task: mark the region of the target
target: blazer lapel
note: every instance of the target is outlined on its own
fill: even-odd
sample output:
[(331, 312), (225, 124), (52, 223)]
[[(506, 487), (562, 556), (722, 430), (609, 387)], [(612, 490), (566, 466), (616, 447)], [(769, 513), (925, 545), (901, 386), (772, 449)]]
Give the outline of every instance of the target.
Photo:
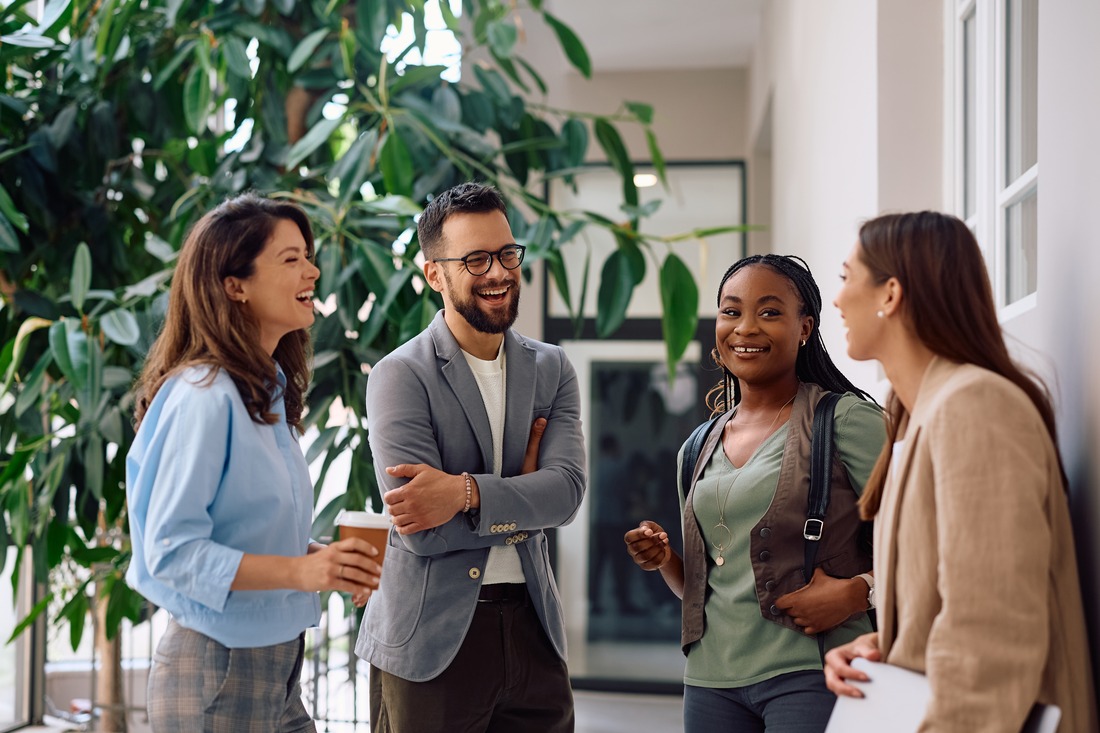
[(503, 443), (502, 476), (517, 476), (521, 470), (533, 417), (537, 373), (535, 353), (517, 333), (510, 329), (505, 334), (505, 421)]
[(493, 445), (491, 429), (480, 390), (464, 355), (443, 319), (443, 312), (439, 311), (429, 327), (436, 349), (437, 358), (444, 362), (440, 371), (455, 395), (473, 431), (482, 455), (484, 472), (491, 472), (493, 465)]

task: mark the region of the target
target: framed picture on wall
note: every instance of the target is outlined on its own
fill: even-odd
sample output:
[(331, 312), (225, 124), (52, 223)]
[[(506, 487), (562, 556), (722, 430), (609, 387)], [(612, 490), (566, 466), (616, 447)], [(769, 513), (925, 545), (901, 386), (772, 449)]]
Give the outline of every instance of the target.
[(644, 519), (651, 519), (667, 529), (675, 547), (679, 542), (680, 511), (676, 483), (677, 452), (689, 433), (703, 418), (700, 376), (698, 342), (693, 342), (670, 380), (662, 341), (564, 341), (561, 345), (577, 371), (582, 400), (581, 416), (588, 453), (588, 488), (580, 511), (572, 523), (557, 530), (557, 577), (569, 633), (570, 667), (574, 679), (663, 681), (679, 686), (684, 666), (680, 646), (680, 603), (658, 574), (639, 570), (627, 553), (622, 535)]

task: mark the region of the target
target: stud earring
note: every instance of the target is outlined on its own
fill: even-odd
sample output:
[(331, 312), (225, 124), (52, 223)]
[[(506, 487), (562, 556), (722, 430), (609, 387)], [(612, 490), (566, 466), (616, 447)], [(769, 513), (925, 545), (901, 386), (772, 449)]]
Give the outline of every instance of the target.
[(883, 318), (885, 314), (884, 315), (884, 311), (880, 310), (876, 311), (876, 316), (879, 318)]
[(240, 302), (245, 305), (248, 301), (248, 299), (246, 298), (242, 298)]

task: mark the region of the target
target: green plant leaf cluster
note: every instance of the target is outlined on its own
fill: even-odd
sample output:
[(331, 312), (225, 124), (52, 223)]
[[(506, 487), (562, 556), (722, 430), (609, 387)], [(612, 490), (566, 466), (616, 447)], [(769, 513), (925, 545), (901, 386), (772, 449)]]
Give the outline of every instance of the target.
[[(665, 175), (648, 105), (631, 101), (607, 116), (579, 115), (545, 106), (546, 83), (522, 54), (516, 3), (492, 0), (434, 3), (411, 0), (49, 0), (40, 18), (31, 17), (27, 0), (0, 7), (0, 62), (6, 71), (0, 93), (0, 399), (0, 550), (32, 551), (37, 580), (51, 583), (51, 569), (68, 562), (87, 570), (77, 587), (50, 587), (76, 645), (90, 604), (106, 603), (110, 635), (122, 618), (140, 619), (143, 604), (121, 580), (129, 557), (123, 463), (134, 436), (132, 384), (162, 321), (176, 255), (190, 225), (226, 196), (251, 189), (300, 202), (313, 217), (320, 270), (316, 297), (325, 304), (313, 330), (316, 360), (307, 426), (320, 432), (306, 456), (324, 480), (338, 456), (351, 457), (347, 490), (317, 512), (314, 535), (330, 534), (334, 515), (345, 506), (380, 505), (362, 403), (371, 364), (423, 329), (442, 303), (420, 275), (414, 219), (430, 196), (464, 180), (490, 181), (509, 198), (514, 236), (528, 247), (528, 263), (545, 261), (579, 329), (591, 266), (600, 271), (598, 325), (605, 336), (622, 324), (632, 295), (652, 258), (659, 267), (670, 363), (679, 359), (695, 327), (696, 291), (671, 242), (642, 235), (651, 207), (640, 207), (620, 126), (641, 125), (659, 175)], [(622, 179), (623, 215), (618, 222), (586, 211), (555, 211), (541, 197), (546, 180), (576, 181), (594, 139)], [(443, 79), (444, 67), (419, 65), (434, 16), (486, 61), (469, 66), (458, 83)], [(550, 25), (567, 61), (587, 78), (594, 69), (577, 34), (535, 0), (519, 4)], [(591, 263), (579, 244), (590, 227), (611, 230), (619, 247), (605, 262)], [(582, 293), (569, 293), (566, 264), (584, 269)], [(391, 48), (397, 36), (410, 39), (404, 48)]]

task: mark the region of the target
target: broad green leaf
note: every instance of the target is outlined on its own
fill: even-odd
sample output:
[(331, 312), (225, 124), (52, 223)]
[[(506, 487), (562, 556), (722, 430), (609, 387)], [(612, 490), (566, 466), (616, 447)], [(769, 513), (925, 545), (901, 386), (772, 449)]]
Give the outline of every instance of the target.
[(118, 405), (114, 405), (105, 412), (98, 425), (98, 429), (101, 435), (108, 441), (117, 445), (121, 445), (124, 439), (123, 426), (123, 418)]
[(75, 355), (72, 352), (74, 344), (80, 348), (79, 339), (74, 337), (84, 337), (83, 333), (78, 330), (79, 325), (71, 319), (63, 319), (52, 324), (49, 330), (49, 341), (54, 360), (65, 378), (78, 389), (83, 387), (86, 377), (87, 356), (86, 352)]
[(634, 171), (633, 164), (618, 132), (614, 126), (604, 118), (600, 118), (595, 121), (595, 130), (597, 138), (608, 159), (609, 164), (618, 172), (622, 180), (624, 201), (629, 205), (637, 206), (638, 202), (637, 188), (633, 181)]
[(20, 248), (18, 236), (8, 219), (4, 217), (0, 217), (0, 252), (16, 253), (20, 252)]
[(147, 252), (155, 257), (163, 263), (169, 263), (175, 260), (178, 256), (178, 252), (166, 241), (152, 232), (148, 232), (145, 237), (145, 242), (144, 247)]
[(32, 625), (45, 610), (49, 603), (53, 598), (53, 594), (51, 591), (33, 607), (26, 617), (21, 620), (15, 627), (12, 633), (9, 637), (6, 643), (10, 644), (27, 628)]
[(694, 337), (698, 318), (699, 298), (698, 287), (690, 270), (677, 255), (669, 252), (661, 268), (659, 281), (662, 303), (662, 329), (667, 350), (667, 360), (669, 375), (675, 374), (675, 366)]
[(292, 74), (298, 71), (311, 57), (317, 48), (329, 33), (329, 28), (321, 28), (307, 35), (297, 46), (291, 54), (287, 62), (287, 71)]
[(462, 122), (462, 110), (461, 101), (456, 91), (448, 84), (443, 84), (434, 91), (432, 97), (432, 107), (438, 116), (451, 122), (458, 123)]
[(552, 28), (556, 34), (571, 64), (586, 78), (591, 78), (591, 62), (583, 44), (572, 29), (548, 12), (543, 12), (544, 19)]
[(211, 93), (208, 76), (201, 65), (197, 65), (192, 68), (187, 77), (184, 86), (184, 113), (188, 128), (196, 134), (201, 134), (206, 128), (206, 121), (210, 107)]
[(41, 398), (42, 386), (45, 380), (46, 370), (52, 362), (52, 353), (47, 349), (41, 356), (27, 377), (23, 381), (15, 406), (15, 417), (20, 417), (28, 408), (36, 403)]
[(29, 336), (35, 331), (55, 325), (49, 320), (37, 317), (31, 317), (24, 320), (20, 325), (13, 344), (12, 356), (5, 379), (4, 392), (9, 388), (26, 352)]
[(7, 44), (37, 50), (54, 48), (55, 43), (52, 39), (35, 33), (18, 33), (10, 34), (0, 35), (0, 45)]
[(92, 266), (90, 250), (86, 243), (80, 242), (77, 247), (74, 255), (70, 285), (70, 297), (72, 304), (77, 311), (82, 313), (85, 300), (91, 282)]
[(104, 469), (105, 459), (103, 438), (97, 433), (92, 433), (88, 437), (84, 447), (83, 463), (84, 469), (84, 489), (88, 491), (99, 501), (103, 501)]
[(498, 20), (488, 24), (487, 33), (490, 47), (495, 54), (503, 58), (510, 58), (518, 38), (518, 31), (515, 25), (504, 20)]
[(194, 52), (195, 43), (192, 39), (183, 43), (169, 62), (158, 72), (153, 81), (153, 88), (158, 91), (171, 76), (177, 71), (184, 61), (190, 58)]
[(289, 169), (294, 169), (307, 157), (328, 140), (344, 121), (345, 114), (333, 119), (322, 118), (299, 140), (289, 150), (286, 166)]
[(632, 281), (635, 286), (641, 283), (645, 276), (646, 268), (646, 260), (636, 240), (616, 229), (613, 233), (620, 251), (626, 259), (630, 269)]
[(82, 587), (62, 610), (61, 616), (69, 622), (71, 648), (76, 651), (82, 639), (86, 619), (90, 610), (88, 600)]
[[(325, 428), (311, 444), (306, 452), (305, 459), (307, 464), (311, 464), (322, 454), (327, 454), (334, 444), (337, 437), (343, 426), (338, 425)], [(316, 369), (316, 362), (314, 365)]]
[(436, 82), (442, 73), (446, 70), (445, 66), (436, 65), (432, 66), (407, 66), (401, 74), (392, 76), (392, 82), (389, 86), (389, 93), (392, 98), (402, 92), (419, 86)]
[(522, 58), (517, 56), (513, 59), (520, 64), (527, 72), (531, 77), (540, 91), (544, 95), (548, 93), (548, 87), (540, 74), (535, 69), (532, 65)]
[(651, 163), (659, 179), (666, 190), (670, 190), (666, 174), (666, 166), (664, 158), (655, 135), (650, 129), (646, 129), (645, 133), (648, 147), (650, 154)]
[(574, 314), (574, 308), (571, 299), (569, 282), (562, 255), (559, 250), (551, 250), (546, 255), (546, 262), (553, 277), (556, 288), (570, 314)]
[(26, 216), (16, 208), (12, 200), (4, 187), (0, 185), (0, 212), (17, 228), (25, 234), (28, 232), (29, 225)]
[(136, 344), (140, 338), (140, 330), (137, 320), (131, 312), (120, 307), (108, 313), (101, 318), (100, 325), (104, 334), (114, 343), (126, 346)]
[(111, 35), (111, 31), (116, 15), (115, 8), (117, 4), (118, 0), (105, 0), (100, 7), (99, 18), (99, 29), (96, 35), (95, 48), (97, 59), (102, 60), (107, 54), (107, 49)]
[(221, 41), (219, 46), (222, 55), (226, 62), (227, 70), (241, 79), (248, 80), (252, 78), (251, 66), (247, 54), (246, 46), (243, 40), (236, 35), (226, 35)]
[(384, 213), (394, 214), (404, 216), (414, 216), (422, 213), (422, 208), (414, 201), (408, 197), (390, 194), (378, 199), (365, 203), (364, 208)]
[(457, 34), (461, 31), (459, 19), (455, 16), (453, 10), (451, 9), (449, 0), (440, 0), (438, 6), (444, 21), (448, 29)]
[(484, 90), (491, 96), (498, 106), (505, 106), (511, 103), (512, 94), (503, 78), (499, 73), (492, 69), (483, 67), (479, 65), (474, 65), (474, 73)]
[(407, 148), (401, 138), (391, 129), (383, 145), (379, 158), (379, 162), (386, 190), (390, 194), (407, 196), (411, 195), (414, 176), (412, 160)]
[(653, 119), (653, 109), (652, 105), (645, 103), (628, 101), (624, 104), (640, 123), (647, 126), (651, 124)]
[(628, 306), (635, 287), (631, 265), (621, 250), (615, 250), (604, 263), (601, 274), (597, 300), (596, 328), (598, 337), (606, 338), (615, 332), (625, 320)]

